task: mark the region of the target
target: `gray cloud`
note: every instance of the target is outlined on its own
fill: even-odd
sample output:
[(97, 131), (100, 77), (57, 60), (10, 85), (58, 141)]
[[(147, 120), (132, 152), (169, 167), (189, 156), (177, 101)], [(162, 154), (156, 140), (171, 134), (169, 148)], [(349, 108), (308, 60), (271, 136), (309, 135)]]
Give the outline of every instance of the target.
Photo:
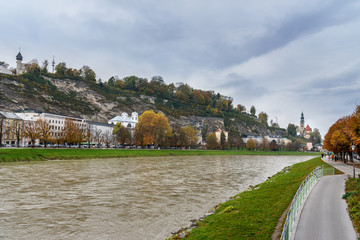
[[(254, 105), (272, 116), (277, 116), (282, 123), (298, 121), (298, 113), (303, 109), (314, 123), (320, 125), (321, 131), (326, 131), (336, 115), (342, 116), (352, 111), (353, 105), (360, 101), (357, 95), (360, 83), (359, 60), (352, 54), (356, 51), (360, 36), (357, 32), (360, 22), (358, 15), (360, 4), (352, 1), (305, 0), (301, 2), (285, 1), (204, 1), (176, 0), (172, 1), (160, 0), (156, 2), (145, 0), (134, 1), (88, 0), (54, 2), (42, 0), (27, 1), (13, 0), (2, 4), (0, 11), (0, 19), (2, 23), (2, 38), (0, 48), (0, 60), (5, 61), (14, 66), (18, 47), (22, 47), (23, 55), (26, 61), (36, 58), (40, 60), (51, 59), (54, 54), (57, 62), (64, 61), (68, 66), (79, 68), (83, 65), (90, 65), (104, 81), (113, 75), (125, 76), (134, 74), (143, 77), (163, 75), (167, 83), (181, 81), (202, 89), (211, 89), (234, 98), (236, 104)], [(332, 31), (341, 31), (337, 34), (328, 34)], [(345, 65), (349, 65), (348, 69), (341, 69)]]

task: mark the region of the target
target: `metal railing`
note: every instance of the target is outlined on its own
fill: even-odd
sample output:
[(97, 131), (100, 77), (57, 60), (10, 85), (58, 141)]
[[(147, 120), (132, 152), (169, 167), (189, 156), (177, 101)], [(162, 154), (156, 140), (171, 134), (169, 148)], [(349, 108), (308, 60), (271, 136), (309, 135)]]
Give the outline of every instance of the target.
[(306, 178), (302, 183), (298, 189), (293, 199), (289, 210), (287, 214), (286, 220), (283, 229), (282, 234), (280, 239), (282, 240), (286, 240), (290, 239), (292, 232), (293, 225), (297, 214), (301, 206), (304, 199), (309, 191), (314, 185), (321, 176), (328, 175), (334, 175), (334, 168), (330, 169), (324, 169), (324, 165), (321, 167), (319, 166), (312, 171)]

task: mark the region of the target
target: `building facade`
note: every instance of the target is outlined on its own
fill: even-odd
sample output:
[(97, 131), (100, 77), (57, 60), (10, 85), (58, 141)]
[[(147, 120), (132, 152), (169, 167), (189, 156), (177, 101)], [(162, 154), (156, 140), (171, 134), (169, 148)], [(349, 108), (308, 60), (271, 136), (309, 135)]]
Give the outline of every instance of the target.
[(122, 116), (117, 116), (113, 118), (108, 121), (108, 124), (111, 124), (116, 125), (117, 123), (121, 123), (121, 125), (131, 129), (133, 129), (135, 128), (137, 123), (138, 123), (138, 114), (137, 112), (133, 112), (130, 117), (126, 112), (124, 112), (120, 115)]

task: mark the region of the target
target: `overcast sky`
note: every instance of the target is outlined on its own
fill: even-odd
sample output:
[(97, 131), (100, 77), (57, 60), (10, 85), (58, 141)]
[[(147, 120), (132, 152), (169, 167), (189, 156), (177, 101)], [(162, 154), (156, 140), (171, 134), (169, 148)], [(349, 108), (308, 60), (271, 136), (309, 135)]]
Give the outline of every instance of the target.
[(299, 125), (301, 111), (304, 112), (306, 124), (313, 128), (318, 128), (323, 137), (331, 125), (339, 118), (352, 113), (356, 105), (360, 103), (360, 1), (328, 0), (277, 1), (229, 0), (222, 1), (202, 0), (147, 0), (81, 0), (45, 1), (37, 0), (25, 1), (1, 1), (0, 16), (1, 22), (0, 61), (6, 61), (11, 67), (15, 67), (15, 57), (20, 47), (25, 62), (36, 59), (41, 63), (45, 59), (51, 61), (54, 54), (56, 63), (65, 61), (68, 67), (77, 68), (88, 65), (96, 72), (98, 77), (105, 81), (114, 75), (121, 77), (133, 75), (150, 79), (154, 75), (161, 75), (167, 83), (184, 82), (197, 89), (211, 90), (233, 97), (235, 106), (239, 103), (244, 105), (249, 109), (253, 104), (258, 112), (263, 111), (269, 115), (269, 120), (278, 120), (280, 126), (286, 128), (289, 122)]

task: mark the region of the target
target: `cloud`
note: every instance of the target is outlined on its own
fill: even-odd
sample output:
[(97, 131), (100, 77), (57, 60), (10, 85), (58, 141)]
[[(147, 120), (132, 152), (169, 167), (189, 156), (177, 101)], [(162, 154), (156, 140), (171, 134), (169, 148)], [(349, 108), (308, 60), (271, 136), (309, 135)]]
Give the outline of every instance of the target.
[(358, 93), (360, 81), (359, 76), (360, 56), (359, 34), (360, 22), (358, 15), (360, 3), (353, 1), (330, 0), (278, 1), (254, 1), (238, 0), (222, 1), (160, 0), (156, 2), (145, 0), (134, 1), (88, 0), (54, 2), (42, 0), (26, 1), (15, 0), (2, 3), (0, 18), (2, 22), (2, 43), (0, 47), (0, 60), (5, 61), (14, 66), (18, 47), (21, 47), (26, 62), (36, 57), (40, 62), (55, 55), (56, 62), (66, 62), (68, 66), (76, 68), (88, 65), (94, 69), (98, 76), (105, 80), (114, 75), (122, 77), (133, 75), (150, 78), (155, 75), (162, 75), (167, 83), (183, 81), (196, 88), (215, 91), (234, 98), (234, 104), (241, 103), (249, 107), (254, 104), (258, 110), (267, 112), (270, 118), (278, 118), (281, 126), (285, 127), (290, 122), (297, 123), (302, 109), (308, 120), (323, 132), (339, 117), (351, 113), (355, 104), (359, 103)]

